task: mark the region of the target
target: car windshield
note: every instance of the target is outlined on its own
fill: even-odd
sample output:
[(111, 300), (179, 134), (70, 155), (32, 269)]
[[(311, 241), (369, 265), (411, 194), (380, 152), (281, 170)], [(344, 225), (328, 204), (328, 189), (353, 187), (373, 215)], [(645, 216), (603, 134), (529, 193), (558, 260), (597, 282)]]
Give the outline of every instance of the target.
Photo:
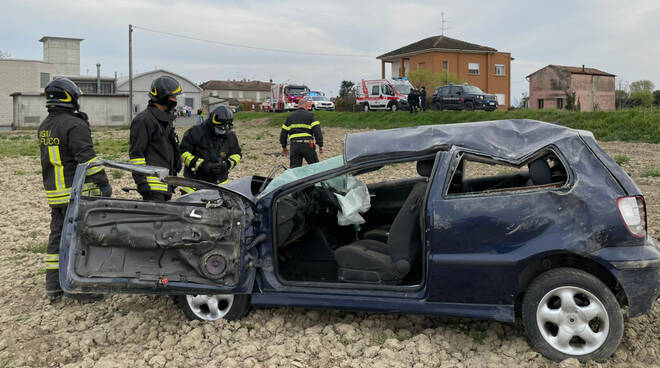
[(409, 94), (411, 89), (411, 85), (410, 84), (396, 83), (398, 84), (394, 84), (394, 87), (398, 93), (403, 94)]
[(343, 155), (338, 155), (326, 160), (316, 163), (287, 170), (273, 179), (263, 191), (259, 195), (260, 198), (266, 195), (270, 192), (288, 183), (326, 171), (338, 168), (344, 165)]
[(322, 96), (317, 96), (319, 97), (313, 97), (311, 98), (315, 101), (328, 101), (330, 100), (326, 97)]
[(463, 86), (463, 89), (465, 93), (474, 94), (483, 94), (484, 92), (479, 88), (475, 86)]

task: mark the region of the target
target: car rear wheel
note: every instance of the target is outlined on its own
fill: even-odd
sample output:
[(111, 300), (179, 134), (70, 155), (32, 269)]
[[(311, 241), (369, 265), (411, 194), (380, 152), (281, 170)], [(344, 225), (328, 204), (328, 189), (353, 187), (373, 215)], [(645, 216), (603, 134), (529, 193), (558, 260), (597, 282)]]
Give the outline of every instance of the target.
[(438, 111), (442, 111), (443, 109), (443, 107), (441, 103), (439, 102), (437, 102), (433, 104), (434, 109)]
[(475, 108), (475, 107), (473, 103), (474, 102), (469, 101), (465, 102), (465, 110), (469, 111), (473, 111)]
[(391, 104), (390, 109), (393, 113), (394, 112), (398, 110), (398, 103), (395, 102)]
[(177, 303), (189, 320), (215, 321), (223, 318), (227, 320), (237, 320), (243, 317), (247, 313), (250, 303), (250, 296), (245, 294), (238, 295), (226, 294), (221, 294), (217, 295), (187, 295), (178, 297)]
[(370, 110), (369, 107), (368, 103), (364, 103), (366, 104), (363, 104), (363, 110), (364, 112), (368, 112)]
[(571, 358), (575, 358), (581, 361), (606, 359), (612, 355), (618, 347), (623, 334), (623, 319), (619, 304), (610, 289), (597, 278), (586, 272), (571, 268), (559, 268), (545, 272), (532, 281), (525, 293), (522, 306), (522, 320), (529, 339), (536, 350), (550, 359), (558, 361)]

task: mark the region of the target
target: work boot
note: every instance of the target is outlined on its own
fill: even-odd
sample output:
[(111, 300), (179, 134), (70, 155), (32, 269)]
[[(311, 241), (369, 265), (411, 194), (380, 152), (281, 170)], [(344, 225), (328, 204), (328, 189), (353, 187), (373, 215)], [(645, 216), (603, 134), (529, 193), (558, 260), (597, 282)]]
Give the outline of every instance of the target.
[(70, 299), (78, 301), (82, 303), (91, 303), (105, 299), (103, 294), (78, 294), (64, 293), (64, 296)]
[(46, 281), (45, 285), (46, 293), (47, 297), (51, 300), (55, 300), (61, 297), (63, 293), (59, 283), (59, 269), (46, 269)]

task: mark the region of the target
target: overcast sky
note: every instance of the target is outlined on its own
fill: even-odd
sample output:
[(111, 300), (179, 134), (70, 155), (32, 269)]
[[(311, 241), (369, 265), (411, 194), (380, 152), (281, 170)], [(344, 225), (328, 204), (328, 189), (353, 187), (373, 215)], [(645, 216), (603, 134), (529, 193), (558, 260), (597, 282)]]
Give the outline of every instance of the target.
[(500, 1), (340, 1), (253, 1), (185, 0), (169, 1), (125, 0), (66, 2), (53, 2), (37, 0), (2, 0), (2, 21), (0, 25), (0, 50), (10, 53), (12, 58), (42, 59), (42, 44), (37, 41), (44, 35), (85, 38), (81, 45), (81, 73), (94, 75), (96, 62), (102, 63), (102, 75), (128, 75), (128, 24), (206, 39), (259, 47), (323, 53), (365, 55), (369, 57), (307, 56), (220, 46), (136, 29), (134, 33), (134, 73), (162, 68), (182, 75), (197, 83), (212, 79), (250, 79), (298, 82), (335, 96), (342, 79), (380, 78), (380, 62), (375, 57), (418, 40), (441, 33), (441, 11), (449, 21), (446, 36), (512, 53), (513, 58), (511, 69), (512, 104), (529, 88), (525, 76), (548, 64), (594, 67), (617, 75), (617, 83), (649, 78), (660, 90), (660, 1)]

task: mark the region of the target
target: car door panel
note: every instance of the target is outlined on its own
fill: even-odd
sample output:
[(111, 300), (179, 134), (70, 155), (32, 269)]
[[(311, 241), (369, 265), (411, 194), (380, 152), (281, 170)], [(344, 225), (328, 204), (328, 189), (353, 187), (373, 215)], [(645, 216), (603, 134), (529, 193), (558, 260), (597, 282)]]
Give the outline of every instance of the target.
[[(214, 293), (248, 291), (250, 281), (254, 279), (254, 270), (247, 267), (250, 257), (245, 251), (246, 237), (246, 225), (251, 215), (250, 205), (237, 194), (217, 188), (201, 190), (174, 202), (149, 202), (135, 200), (83, 197), (73, 192), (63, 232), (60, 267), (67, 271), (60, 273), (61, 283), (67, 292), (109, 292)], [(185, 184), (185, 179), (179, 178), (172, 180), (181, 185)], [(74, 181), (74, 187), (80, 171), (79, 166)], [(84, 169), (79, 175), (84, 179)], [(216, 187), (208, 182), (207, 187)]]

